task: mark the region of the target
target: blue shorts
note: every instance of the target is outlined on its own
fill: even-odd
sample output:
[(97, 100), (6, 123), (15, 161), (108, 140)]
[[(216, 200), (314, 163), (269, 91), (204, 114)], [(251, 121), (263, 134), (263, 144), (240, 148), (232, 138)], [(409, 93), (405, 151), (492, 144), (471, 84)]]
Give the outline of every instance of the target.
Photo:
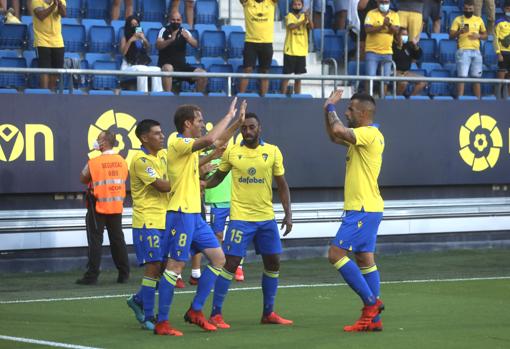
[(260, 222), (251, 222), (236, 220), (231, 220), (223, 242), (223, 249), (226, 255), (245, 257), (248, 244), (253, 240), (257, 254), (267, 255), (276, 254), (281, 254), (282, 248), (279, 231), (276, 221), (274, 219)]
[(216, 234), (220, 233), (223, 234), (225, 229), (226, 221), (226, 220), (230, 213), (230, 208), (220, 208), (212, 207), (210, 211), (210, 224), (213, 231)]
[(145, 226), (142, 228), (132, 228), (133, 242), (138, 264), (142, 265), (153, 262), (162, 262), (166, 257), (163, 251), (168, 247), (169, 243), (168, 234), (163, 230), (151, 228), (146, 228)]
[(335, 237), (330, 243), (342, 249), (355, 252), (375, 252), (375, 248), (378, 228), (383, 216), (382, 212), (349, 211), (347, 211), (341, 225)]
[(205, 222), (200, 213), (188, 213), (169, 211), (166, 216), (167, 228), (171, 237), (171, 242), (168, 249), (164, 251), (167, 256), (177, 261), (185, 261), (189, 260), (190, 256), (209, 248), (219, 248), (220, 245), (215, 235), (208, 224)]

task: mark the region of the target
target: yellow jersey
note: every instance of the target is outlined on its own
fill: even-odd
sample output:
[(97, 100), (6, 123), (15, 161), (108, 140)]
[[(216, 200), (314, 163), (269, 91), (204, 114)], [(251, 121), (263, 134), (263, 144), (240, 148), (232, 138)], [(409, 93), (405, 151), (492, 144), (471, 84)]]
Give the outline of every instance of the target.
[[(392, 54), (393, 33), (389, 32), (390, 31), (386, 28), (379, 32), (371, 33), (367, 33), (365, 46), (366, 46), (365, 51), (383, 55)], [(367, 13), (365, 20), (365, 26), (371, 26), (378, 27), (383, 24), (385, 16), (377, 9), (373, 9)], [(390, 19), (391, 26), (400, 26), (400, 22), (398, 14), (390, 9), (387, 15)]]
[(162, 179), (167, 180), (166, 170), (167, 166), (166, 153), (165, 149), (160, 150), (155, 157), (142, 147), (142, 150), (136, 152), (132, 159), (129, 170), (130, 176), (131, 193), (133, 204), (132, 228), (144, 228), (165, 229), (166, 217), (166, 211), (168, 203), (168, 194), (160, 192), (151, 185), (157, 179)]
[(254, 222), (265, 221), (275, 219), (272, 201), (272, 184), (273, 176), (281, 176), (285, 173), (282, 154), (277, 146), (266, 143), (261, 140), (258, 146), (254, 149), (249, 148), (242, 142), (229, 147), (224, 153), (218, 169), (223, 172), (232, 172), (232, 185), (231, 200), (230, 219)]
[(509, 39), (505, 40), (505, 38), (510, 37), (510, 20), (505, 17), (496, 20), (494, 46), (496, 53), (499, 54), (502, 52), (510, 52), (510, 43), (508, 43)]
[[(64, 47), (64, 43), (61, 31), (61, 17), (58, 11), (58, 7), (55, 7), (54, 11), (47, 17), (43, 21), (39, 20), (35, 14), (33, 16), (34, 46), (35, 47), (40, 47), (59, 48)], [(32, 9), (41, 8), (45, 9), (51, 6), (43, 0), (32, 0)], [(61, 0), (64, 6), (66, 6), (66, 0)]]
[(245, 42), (260, 43), (273, 43), (274, 22), (275, 8), (274, 0), (264, 0), (260, 2), (253, 0), (247, 0), (242, 3), (244, 12), (246, 31)]
[(284, 47), (284, 52), (286, 55), (297, 56), (308, 56), (308, 34), (307, 21), (304, 22), (295, 29), (289, 29), (288, 26), (290, 24), (295, 24), (303, 21), (305, 17), (304, 13), (300, 13), (297, 17), (294, 14), (290, 13), (286, 15), (286, 35)]
[(462, 15), (455, 18), (451, 26), (451, 31), (458, 31), (466, 25), (469, 25), (469, 31), (463, 34), (458, 37), (458, 48), (468, 50), (480, 50), (480, 39), (473, 40), (468, 37), (470, 34), (477, 33), (481, 33), (486, 31), (486, 28), (482, 19), (482, 18), (474, 15), (469, 18), (467, 18)]
[(171, 187), (170, 199), (168, 207), (168, 211), (180, 211), (186, 213), (201, 213), (201, 200), (199, 170), (199, 151), (191, 152), (195, 139), (191, 138), (185, 138), (181, 133), (176, 136), (170, 138), (167, 154), (167, 172)]
[(346, 162), (346, 171), (344, 191), (344, 210), (350, 210), (361, 211), (362, 208), (367, 212), (382, 212), (384, 208), (384, 204), (379, 191), (378, 182), (378, 178), (382, 163), (382, 156), (384, 149), (384, 137), (377, 127), (373, 126), (366, 126), (353, 129), (356, 139), (356, 144), (349, 145)]

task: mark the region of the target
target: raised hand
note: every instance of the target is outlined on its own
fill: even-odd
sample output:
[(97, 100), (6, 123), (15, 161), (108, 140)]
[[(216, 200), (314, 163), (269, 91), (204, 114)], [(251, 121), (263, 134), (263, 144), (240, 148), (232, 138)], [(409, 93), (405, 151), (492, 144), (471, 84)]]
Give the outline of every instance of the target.
[(237, 112), (236, 103), (237, 105), (237, 97), (235, 97), (232, 101), (230, 105), (228, 113), (230, 116), (234, 116)]
[(336, 104), (341, 99), (343, 94), (343, 90), (342, 89), (333, 90), (329, 97), (326, 101), (324, 105), (324, 109), (326, 109), (327, 105), (330, 104)]

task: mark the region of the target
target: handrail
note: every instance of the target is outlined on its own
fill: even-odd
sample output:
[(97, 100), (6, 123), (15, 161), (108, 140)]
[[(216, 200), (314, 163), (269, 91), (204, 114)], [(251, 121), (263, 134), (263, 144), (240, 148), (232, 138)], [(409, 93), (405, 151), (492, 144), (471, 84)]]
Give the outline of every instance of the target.
[[(339, 74), (338, 73), (338, 66), (337, 62), (334, 58), (330, 57), (321, 61), (321, 71), (322, 75), (324, 75), (324, 71), (325, 63), (328, 62), (332, 62), (334, 69), (335, 75)], [(325, 89), (324, 80), (321, 80), (321, 97), (324, 98), (325, 98)], [(337, 83), (336, 85), (336, 80), (334, 80), (334, 88), (336, 91)]]

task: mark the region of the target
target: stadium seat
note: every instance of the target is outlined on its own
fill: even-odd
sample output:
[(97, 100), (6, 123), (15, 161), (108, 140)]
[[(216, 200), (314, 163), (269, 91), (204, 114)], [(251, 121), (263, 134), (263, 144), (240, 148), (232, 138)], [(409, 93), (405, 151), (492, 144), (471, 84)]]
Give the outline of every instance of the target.
[(456, 17), (464, 15), (463, 14), (463, 12), (459, 10), (455, 11), (452, 11), (448, 14), (447, 23), (446, 22), (447, 27), (447, 31), (448, 33), (450, 29), (453, 22)]
[[(482, 83), (481, 86), (481, 92), (482, 96), (487, 96), (494, 95), (495, 91), (495, 89), (494, 84), (486, 83)], [(482, 78), (485, 79), (496, 79), (497, 77), (497, 72), (494, 70), (484, 70), (482, 74)]]
[(209, 71), (212, 64), (213, 65), (224, 65), (225, 63), (222, 57), (202, 57), (200, 62), (203, 65), (205, 70)]
[(32, 22), (33, 24), (33, 17), (29, 15), (25, 15), (27, 16), (21, 16), (21, 21), (22, 23), (27, 25), (27, 26), (31, 24)]
[[(259, 84), (258, 79), (249, 79), (248, 84), (246, 90), (246, 92), (258, 92), (259, 88)], [(234, 89), (236, 93), (239, 91), (239, 87), (240, 79), (235, 79), (234, 87), (236, 87)], [(243, 70), (242, 63), (241, 66), (238, 66), (237, 70), (234, 70), (234, 72), (241, 73), (245, 72)], [(233, 65), (233, 69), (236, 69), (234, 67)]]
[(456, 63), (455, 56), (457, 49), (457, 41), (455, 40), (441, 40), (439, 44), (439, 62), (442, 64), (451, 63)]
[(461, 100), (465, 100), (463, 101), (470, 100), (479, 100), (478, 97), (470, 95), (462, 95), (464, 96), (459, 96), (458, 99)]
[(222, 25), (220, 28), (220, 30), (224, 32), (227, 39), (228, 42), (229, 37), (232, 32), (244, 32), (244, 30), (242, 26), (236, 25)]
[(210, 97), (227, 97), (227, 93), (223, 92), (212, 92), (207, 95)]
[[(445, 82), (431, 82), (429, 85), (429, 91), (430, 95), (435, 96), (450, 96), (452, 93), (450, 84)], [(450, 73), (448, 70), (442, 69), (435, 69), (430, 72), (429, 76), (432, 77), (450, 77)]]
[(116, 38), (116, 43), (120, 43), (120, 39), (119, 32), (122, 27), (122, 32), (123, 34), (123, 29), (125, 22), (124, 20), (112, 20), (110, 24), (112, 27), (114, 31)]
[[(313, 41), (314, 47), (314, 51), (320, 51), (321, 45), (321, 30), (319, 29), (313, 29), (312, 32)], [(331, 29), (324, 29), (324, 36), (329, 35), (335, 35), (335, 32)]]
[[(447, 33), (431, 33), (431, 39), (433, 39), (435, 40), (437, 45), (439, 45), (439, 42), (442, 40), (448, 40), (449, 38), (449, 34)], [(421, 40), (420, 43), (421, 45)]]
[(128, 90), (121, 90), (120, 93), (120, 95), (129, 96), (145, 96), (146, 94), (146, 93), (142, 91)]
[(17, 50), (0, 50), (0, 58), (5, 57), (19, 57), (18, 52)]
[(86, 18), (88, 19), (83, 19), (81, 24), (85, 27), (86, 33), (88, 33), (91, 27), (94, 26), (107, 26), (107, 24), (105, 20), (103, 19), (92, 19)]
[(201, 38), (203, 32), (207, 30), (210, 31), (217, 31), (217, 27), (213, 24), (202, 24), (198, 23), (200, 24), (195, 24), (194, 29), (198, 32), (198, 36)]
[(338, 62), (342, 62), (344, 58), (344, 39), (342, 36), (332, 35), (329, 34), (324, 36), (324, 46), (322, 60), (330, 59), (330, 58), (334, 59)]
[[(427, 76), (427, 72), (425, 69), (421, 69), (418, 68), (414, 69), (410, 69), (410, 72), (422, 76)], [(406, 91), (406, 92), (409, 96), (411, 94), (415, 84), (414, 82), (409, 82)], [(421, 95), (425, 95), (426, 93), (426, 88), (421, 91)], [(429, 99), (431, 98), (426, 97)]]
[[(269, 85), (268, 92), (271, 93), (280, 93), (281, 91), (281, 79), (270, 79), (269, 81)], [(283, 74), (283, 66), (273, 65), (272, 65), (269, 72), (271, 74)]]
[(394, 96), (391, 94), (389, 95), (385, 95), (384, 98), (386, 100), (405, 100), (406, 98), (404, 96), (400, 95)]
[(483, 63), (489, 66), (496, 65), (498, 61), (497, 55), (495, 52), (494, 45), (492, 41), (487, 41), (483, 46), (483, 52), (482, 50), (483, 58)]
[[(2, 73), (0, 76), (0, 87), (9, 87), (16, 88), (25, 86), (25, 78), (24, 74), (18, 73)], [(0, 59), (0, 67), (4, 68), (8, 67), (13, 68), (27, 68), (27, 64), (25, 58), (21, 57), (4, 57)]]
[(430, 97), (429, 96), (421, 95), (418, 95), (414, 96), (410, 96), (409, 99), (412, 100), (430, 100)]
[(142, 0), (141, 3), (141, 16), (143, 21), (152, 21), (162, 23), (165, 21), (165, 14), (167, 13), (165, 0)]
[[(198, 56), (199, 50), (199, 48), (192, 47), (190, 44), (187, 44), (186, 47), (186, 56)], [(200, 46), (199, 35), (198, 31), (193, 29), (194, 30), (189, 30), (192, 35), (197, 41)]]
[(0, 34), (0, 49), (20, 49), (24, 47), (28, 29), (27, 25), (23, 24), (6, 24), (1, 27)]
[(227, 44), (227, 49), (228, 57), (231, 58), (239, 58), (243, 57), (243, 53), (245, 37), (245, 32), (241, 31), (232, 31), (228, 37)]
[(204, 96), (204, 94), (200, 92), (196, 92), (187, 91), (179, 93), (179, 96), (186, 97), (200, 97)]
[(148, 94), (151, 96), (165, 97), (174, 96), (176, 95), (172, 92), (160, 91), (156, 92), (152, 91)]
[(86, 0), (86, 8), (85, 10), (86, 18), (101, 19), (105, 19), (110, 18), (110, 13), (111, 9), (110, 5), (110, 1), (100, 0)]
[[(150, 29), (156, 29), (158, 32), (159, 34), (159, 31), (163, 26), (161, 22), (149, 21), (142, 21), (140, 24), (144, 33), (146, 36)], [(153, 42), (151, 42), (149, 43), (153, 44)]]
[(16, 89), (12, 88), (0, 88), (0, 94), (16, 94), (19, 92)]
[(114, 91), (110, 90), (89, 90), (89, 95), (109, 95), (107, 96), (115, 95)]
[(425, 62), (421, 64), (421, 69), (426, 71), (426, 76), (430, 76), (431, 71), (434, 70), (439, 70), (444, 68), (439, 63)]
[(71, 18), (63, 17), (65, 18), (61, 18), (61, 24), (71, 24), (76, 25), (80, 24), (78, 19), (76, 18)]
[(437, 45), (435, 40), (433, 39), (421, 39), (419, 43), (420, 48), (421, 48), (423, 53), (420, 62), (436, 62), (437, 60), (437, 55), (436, 51)]
[(113, 61), (113, 60), (110, 54), (106, 53), (86, 53), (85, 55), (85, 59), (88, 63), (89, 66), (93, 66), (96, 61)]
[(145, 31), (145, 35), (147, 39), (151, 45), (151, 50), (150, 54), (153, 55), (158, 55), (159, 52), (157, 48), (156, 47), (156, 41), (158, 37), (160, 29), (150, 28), (146, 33)]
[(28, 88), (24, 90), (24, 94), (53, 94), (53, 93), (50, 89), (44, 88)]
[(81, 18), (83, 17), (84, 9), (84, 2), (87, 0), (66, 0), (66, 16), (69, 18)]
[(482, 96), (482, 98), (480, 99), (485, 100), (489, 100), (494, 101), (492, 100), (497, 100), (496, 96), (492, 95), (487, 95), (489, 96)]
[(187, 64), (194, 65), (198, 64), (198, 62), (195, 56), (186, 56), (185, 59)]
[(83, 95), (85, 94), (82, 90), (78, 89), (68, 90), (70, 89), (65, 89), (64, 91), (63, 89), (63, 94), (68, 95)]
[(266, 98), (287, 98), (287, 95), (279, 93), (269, 93), (264, 96)]
[[(356, 76), (356, 61), (349, 61), (348, 64), (348, 75)], [(360, 75), (365, 75), (365, 62), (360, 61), (359, 74)]]
[(451, 96), (433, 96), (433, 100), (443, 101), (448, 100), (453, 100), (455, 99)]
[(238, 93), (237, 96), (239, 98), (258, 98), (261, 96), (257, 93)]
[[(117, 88), (118, 84), (118, 79), (116, 76), (106, 75), (94, 75), (91, 79), (91, 89), (113, 89)], [(98, 70), (117, 70), (118, 68), (116, 63), (112, 61), (108, 61), (96, 60), (92, 66), (93, 69)]]
[(314, 97), (310, 94), (306, 94), (300, 93), (302, 94), (291, 94), (290, 96), (291, 98), (300, 99), (309, 99)]
[(228, 64), (232, 65), (234, 73), (235, 72), (239, 72), (239, 67), (241, 67), (242, 69), (243, 63), (243, 59), (241, 58), (231, 58), (227, 59), (227, 64)]
[(88, 35), (88, 45), (87, 52), (107, 53), (111, 53), (114, 49), (115, 37), (113, 27), (109, 26), (95, 26), (95, 25), (89, 28)]
[(420, 43), (421, 41), (421, 40), (425, 39), (429, 39), (430, 38), (427, 32), (423, 31), (424, 32), (421, 32), (419, 37), (420, 39)]
[(224, 57), (226, 50), (226, 40), (225, 33), (221, 31), (213, 31), (205, 30), (200, 36), (201, 56), (216, 57)]
[(452, 77), (453, 76), (457, 76), (457, 72), (456, 74), (457, 68), (456, 63), (446, 63), (448, 64), (443, 64), (443, 69), (449, 70)]
[[(207, 87), (209, 92), (228, 92), (228, 79), (226, 78), (213, 77), (208, 79), (208, 83)], [(231, 65), (223, 64), (211, 64), (208, 68), (206, 67), (207, 71), (212, 72), (217, 72), (232, 73), (233, 69)]]
[(200, 0), (195, 2), (195, 22), (198, 24), (215, 24), (219, 16), (218, 3), (216, 0)]
[(35, 49), (33, 45), (34, 41), (33, 23), (31, 23), (28, 25), (27, 36), (27, 42), (26, 49), (29, 50), (33, 50)]
[(70, 52), (79, 52), (83, 53), (85, 50), (85, 42), (86, 34), (85, 27), (82, 25), (75, 25), (63, 24), (62, 27), (62, 33), (64, 41), (65, 51)]

